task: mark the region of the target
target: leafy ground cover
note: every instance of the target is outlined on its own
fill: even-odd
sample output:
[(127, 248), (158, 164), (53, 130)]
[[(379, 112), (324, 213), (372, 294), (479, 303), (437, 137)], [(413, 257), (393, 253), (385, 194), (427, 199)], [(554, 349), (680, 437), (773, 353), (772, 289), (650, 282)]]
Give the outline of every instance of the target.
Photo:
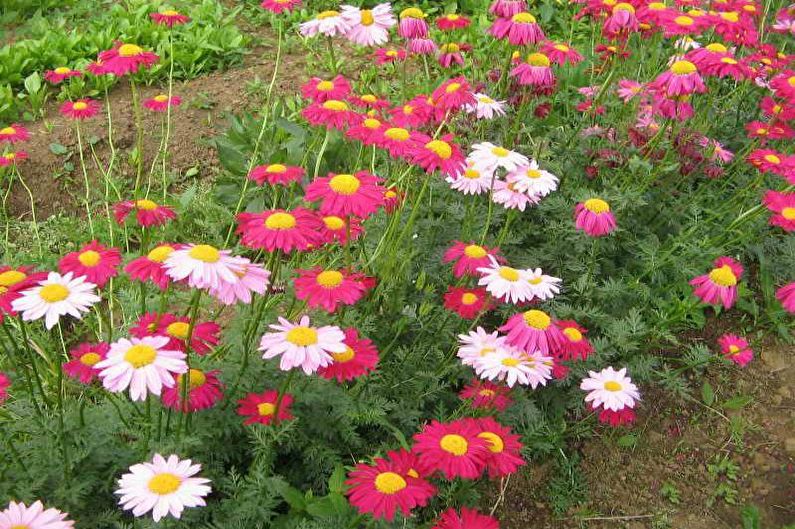
[[(554, 66), (555, 90), (523, 87), (500, 72), (513, 47), (486, 34), (496, 19), (481, 1), (458, 6), (472, 24), (449, 32), (432, 30), (438, 44), (459, 43), (465, 63), (450, 70), (419, 54), (396, 64), (374, 65), (373, 49), (332, 39), (300, 39), (294, 30), (327, 5), (311, 5), (277, 17), (248, 5), (242, 26), (273, 25), (262, 60), (172, 88), (184, 101), (170, 113), (136, 117), (130, 88), (120, 86), (109, 94), (112, 130), (100, 115), (80, 122), (83, 142), (76, 141), (74, 120), (54, 115), (59, 105), (50, 103), (47, 122), (34, 125), (28, 160), (6, 172), (12, 192), (5, 261), (15, 266), (35, 263), (39, 270), (63, 270), (62, 255), (82, 256), (91, 237), (121, 249), (124, 264), (167, 241), (225, 247), (268, 268), (270, 287), (250, 305), (226, 308), (207, 294), (175, 285), (164, 294), (120, 275), (102, 289), (103, 301), (80, 321), (63, 319), (52, 329), (5, 314), (5, 368), (13, 381), (4, 409), (6, 447), (14, 456), (2, 469), (4, 476), (24, 473), (25, 479), (3, 480), (2, 498), (32, 502), (37, 499), (68, 512), (79, 528), (152, 524), (115, 507), (114, 484), (131, 464), (173, 453), (200, 463), (213, 489), (203, 509), (186, 509), (177, 525), (291, 527), (431, 527), (447, 507), (478, 506), (488, 514), (493, 504), (503, 527), (618, 524), (634, 527), (694, 526), (699, 512), (714, 526), (782, 527), (790, 520), (792, 471), (786, 426), (791, 419), (791, 395), (780, 391), (792, 370), (752, 368), (738, 379), (736, 364), (722, 358), (716, 339), (729, 332), (747, 337), (757, 351), (779, 351), (769, 338), (790, 336), (790, 319), (774, 293), (791, 278), (792, 241), (781, 228), (767, 226), (769, 212), (757, 202), (767, 188), (784, 189), (783, 177), (756, 169), (743, 161), (763, 140), (744, 137), (743, 124), (761, 117), (757, 104), (769, 88), (705, 73), (708, 92), (691, 96), (695, 116), (682, 121), (654, 114), (641, 124), (637, 97), (625, 103), (613, 93), (621, 80), (651, 81), (667, 69), (677, 39), (631, 34), (622, 48), (597, 50), (623, 41), (603, 37), (599, 16), (572, 18), (581, 6), (532, 8), (548, 38), (584, 53), (583, 63)], [(465, 151), (485, 140), (531, 157), (560, 179), (559, 189), (521, 212), (490, 201), (506, 170), (471, 197), (450, 189), (442, 173), (424, 174), (413, 157), (389, 156), (385, 149), (354, 141), (341, 130), (308, 124), (312, 93), (297, 94), (312, 74), (331, 81), (339, 71), (358, 94), (375, 93), (397, 109), (418, 94), (431, 94), (448, 79), (464, 74), (474, 89), (508, 101), (509, 116), (478, 120), (459, 109), (405, 129), (435, 134)], [(429, 506), (391, 524), (357, 512), (345, 499), (352, 467), (405, 446), (434, 419), (449, 424), (492, 415), (521, 438), (525, 470), (510, 480), (430, 478), (439, 491)], [(193, 322), (215, 322), (221, 327), (220, 340), (207, 355), (195, 345), (186, 348), (193, 369), (203, 374), (180, 378), (180, 388), (193, 393), (219, 370), (224, 396), (213, 409), (184, 415), (149, 396), (145, 402), (66, 378), (59, 367), (82, 342), (116, 342), (132, 334), (144, 309), (184, 316), (189, 335)], [(304, 168), (303, 185), (331, 173), (366, 171), (384, 177), (397, 202), (366, 218), (360, 235), (355, 221), (338, 237), (355, 240), (309, 252), (267, 251), (235, 235), (236, 213), (307, 207), (301, 186), (260, 186), (246, 178), (254, 167), (278, 164)], [(584, 359), (554, 357), (555, 379), (533, 388), (513, 385), (511, 407), (498, 413), (474, 409), (457, 395), (476, 373), (456, 360), (457, 336), (479, 326), (494, 331), (513, 314), (539, 311), (583, 325), (594, 351)], [(379, 350), (376, 371), (349, 384), (279, 369), (279, 360), (260, 360), (256, 342), (281, 315), (294, 323), (305, 313), (317, 322), (356, 330)], [(443, 295), (452, 287), (473, 287), (476, 281), (454, 277), (441, 257), (456, 239), (494, 248), (519, 270), (538, 267), (562, 280), (562, 294), (529, 306), (498, 302), (466, 319), (455, 313)], [(607, 366), (626, 367), (642, 393), (636, 426), (609, 432), (583, 404), (580, 379)], [(378, 278), (363, 300), (329, 314), (299, 298), (297, 276), (314, 267)], [(713, 258), (729, 255), (745, 266), (730, 312), (700, 304), (688, 280), (710, 271)], [(162, 228), (115, 222), (112, 204), (146, 196), (173, 209), (177, 218)], [(574, 205), (597, 197), (607, 202), (619, 228), (606, 237), (588, 237), (572, 221)], [(267, 420), (284, 402), (291, 415), (275, 424), (243, 426), (236, 400), (269, 391), (271, 407), (256, 408)], [(135, 75), (139, 102), (168, 91), (168, 85), (144, 89), (171, 60), (162, 49), (160, 63)], [(786, 61), (773, 67), (749, 49), (734, 52), (768, 80), (786, 69)], [(21, 177), (28, 178), (40, 215), (34, 224)], [(89, 87), (69, 86), (60, 98), (95, 95)], [(702, 44), (737, 37), (693, 31)], [(787, 140), (764, 139), (785, 161)], [(47, 177), (63, 168), (64, 178), (47, 188)], [(680, 457), (682, 447), (703, 450), (703, 456)], [(709, 490), (690, 491), (690, 481), (710, 482)], [(420, 5), (436, 20), (442, 14), (432, 5)], [(55, 192), (70, 192), (72, 199), (52, 201)], [(766, 417), (745, 409), (777, 408)], [(58, 453), (59, 465), (36, 455)], [(385, 122), (400, 119), (383, 111), (375, 114)], [(670, 467), (659, 462), (669, 456), (683, 465)], [(343, 93), (350, 109), (363, 102)], [(392, 29), (395, 50), (405, 46)], [(767, 467), (761, 482), (750, 473)], [(169, 130), (168, 150), (160, 137)]]

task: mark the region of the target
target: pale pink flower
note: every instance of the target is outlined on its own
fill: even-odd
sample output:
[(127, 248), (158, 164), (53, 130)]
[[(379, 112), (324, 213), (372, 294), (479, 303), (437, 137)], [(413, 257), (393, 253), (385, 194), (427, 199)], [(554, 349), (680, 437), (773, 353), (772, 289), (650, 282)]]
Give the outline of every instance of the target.
[(296, 325), (284, 318), (279, 317), (279, 324), (271, 324), (270, 328), (275, 331), (263, 334), (260, 344), (259, 350), (263, 352), (263, 359), (269, 359), (281, 355), (280, 369), (287, 371), (293, 368), (299, 367), (308, 375), (316, 372), (319, 368), (329, 366), (333, 361), (332, 353), (342, 353), (347, 350), (347, 346), (344, 342), (345, 336), (343, 331), (336, 326), (311, 327), (309, 316), (304, 315)]

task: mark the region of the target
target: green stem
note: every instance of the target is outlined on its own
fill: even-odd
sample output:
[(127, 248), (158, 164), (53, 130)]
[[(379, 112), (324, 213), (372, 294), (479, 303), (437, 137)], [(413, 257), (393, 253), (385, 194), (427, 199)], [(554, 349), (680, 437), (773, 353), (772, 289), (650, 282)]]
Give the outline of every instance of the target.
[(76, 121), (76, 133), (78, 142), (79, 156), (84, 182), (85, 191), (84, 200), (84, 204), (86, 211), (91, 237), (94, 238), (94, 231), (92, 218), (90, 208), (90, 185), (88, 179), (87, 170), (84, 158), (84, 150), (83, 148), (81, 130), (79, 121)]
[(134, 194), (136, 197), (140, 186), (140, 182), (143, 170), (143, 147), (144, 133), (142, 115), (140, 101), (140, 95), (132, 75), (130, 81), (134, 119), (136, 130), (136, 155), (135, 159), (136, 165), (136, 176), (134, 188)]

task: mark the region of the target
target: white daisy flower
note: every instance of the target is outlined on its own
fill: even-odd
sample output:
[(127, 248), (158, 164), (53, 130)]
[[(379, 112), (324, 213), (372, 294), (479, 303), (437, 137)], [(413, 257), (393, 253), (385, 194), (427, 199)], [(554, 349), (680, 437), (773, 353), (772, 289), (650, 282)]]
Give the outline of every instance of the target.
[(75, 521), (66, 520), (68, 514), (62, 512), (54, 508), (45, 509), (41, 501), (37, 501), (28, 506), (21, 502), (18, 503), (13, 501), (9, 503), (6, 509), (0, 511), (0, 529), (73, 529)]
[(510, 348), (499, 348), (495, 353), (478, 358), (473, 365), (476, 372), (482, 379), (504, 381), (510, 388), (517, 383), (521, 385), (528, 385), (533, 389), (540, 385), (544, 386), (552, 377), (551, 373), (553, 362), (552, 358), (539, 352), (526, 353)]
[(497, 331), (489, 333), (479, 326), (475, 331), (471, 331), (467, 334), (462, 334), (458, 335), (459, 343), (460, 344), (457, 355), (461, 360), (462, 364), (472, 366), (477, 359), (495, 352), (499, 349), (505, 347), (505, 336), (500, 336)]
[(180, 351), (164, 349), (171, 339), (166, 336), (147, 336), (142, 338), (121, 339), (111, 345), (105, 359), (95, 365), (94, 368), (100, 371), (98, 375), (106, 389), (114, 393), (124, 392), (129, 386), (131, 400), (136, 401), (146, 399), (148, 393), (160, 396), (163, 387), (172, 388), (175, 383), (175, 375), (187, 372), (188, 367), (185, 361), (186, 354)]
[(487, 95), (482, 93), (472, 93), (476, 99), (476, 105), (469, 104), (465, 105), (464, 110), (470, 114), (474, 113), (478, 119), (493, 119), (496, 117), (504, 116), (506, 112), (504, 108), (505, 101), (498, 101), (493, 99)]
[(466, 195), (475, 195), (484, 193), (489, 191), (491, 187), (498, 179), (495, 175), (496, 168), (492, 167), (482, 168), (476, 167), (472, 160), (467, 160), (467, 169), (456, 177), (447, 176), (446, 180), (452, 189), (459, 191)]
[(529, 165), (529, 159), (525, 156), (517, 152), (493, 144), (489, 142), (483, 142), (472, 145), (472, 150), (469, 155), (468, 158), (474, 161), (475, 164), (481, 167), (501, 167), (508, 171), (512, 171), (519, 167)]
[(557, 189), (559, 180), (556, 176), (549, 172), (539, 168), (538, 163), (534, 160), (530, 160), (528, 165), (520, 167), (515, 170), (508, 173), (506, 180), (514, 185), (514, 188), (531, 196), (544, 197)]
[(50, 329), (57, 324), (61, 316), (68, 314), (78, 319), (82, 319), (82, 313), (88, 312), (93, 304), (100, 302), (100, 297), (95, 294), (96, 285), (87, 281), (85, 276), (74, 277), (72, 271), (62, 275), (56, 272), (50, 272), (45, 280), (39, 282), (39, 286), (23, 291), (20, 297), (12, 301), (12, 309), (22, 314), (23, 320), (28, 321), (35, 320), (45, 317), (45, 328)]
[(187, 280), (189, 286), (194, 288), (219, 290), (223, 288), (224, 284), (234, 284), (240, 281), (240, 277), (246, 273), (245, 260), (231, 255), (230, 250), (219, 250), (212, 246), (204, 244), (195, 245), (191, 244), (171, 252), (164, 262), (167, 275), (175, 281)]
[(389, 29), (398, 22), (393, 14), (389, 3), (382, 3), (377, 5), (372, 9), (363, 9), (349, 5), (342, 5), (341, 10), (341, 17), (350, 28), (344, 34), (353, 43), (364, 46), (376, 46), (384, 44), (389, 40)]
[(494, 190), (492, 194), (492, 200), (496, 203), (501, 205), (507, 209), (517, 209), (524, 212), (528, 205), (533, 206), (539, 203), (540, 198), (536, 196), (532, 196), (518, 190), (514, 184), (506, 181), (497, 181), (494, 185)]
[(134, 516), (139, 517), (152, 510), (153, 522), (158, 522), (169, 514), (175, 518), (180, 518), (185, 507), (205, 506), (204, 497), (211, 493), (210, 479), (195, 476), (201, 469), (201, 465), (192, 463), (190, 459), (181, 460), (175, 455), (170, 455), (166, 461), (160, 454), (155, 454), (152, 461), (133, 465), (129, 469), (129, 473), (125, 474), (118, 480), (116, 494), (120, 496), (119, 503), (123, 510), (131, 510)]
[(479, 280), (478, 285), (485, 286), (486, 290), (495, 298), (500, 300), (509, 301), (514, 304), (531, 300), (533, 296), (528, 279), (526, 271), (502, 265), (490, 255), (490, 266), (476, 269), (483, 275)]
[(560, 284), (562, 280), (559, 278), (543, 274), (542, 268), (526, 269), (528, 279), (527, 280), (530, 285), (534, 297), (544, 300), (551, 299), (560, 292)]
[(319, 13), (311, 20), (300, 24), (299, 29), (300, 34), (305, 37), (312, 37), (321, 34), (325, 36), (332, 37), (345, 34), (350, 28), (350, 24), (336, 11), (330, 10)]
[(580, 389), (588, 392), (585, 398), (585, 402), (592, 402), (594, 408), (600, 407), (617, 412), (627, 407), (633, 408), (636, 400), (641, 400), (637, 387), (626, 374), (626, 367), (616, 372), (612, 367), (608, 367), (599, 372), (589, 371), (589, 377), (582, 380)]
[(276, 331), (263, 334), (261, 340), (259, 350), (263, 352), (262, 359), (269, 359), (281, 355), (280, 369), (286, 371), (299, 366), (308, 376), (320, 368), (330, 365), (333, 361), (332, 353), (342, 353), (347, 350), (347, 346), (344, 342), (345, 336), (342, 330), (336, 326), (311, 327), (310, 318), (305, 314), (298, 323), (294, 324), (284, 318), (279, 317), (279, 325), (271, 324), (270, 328)]

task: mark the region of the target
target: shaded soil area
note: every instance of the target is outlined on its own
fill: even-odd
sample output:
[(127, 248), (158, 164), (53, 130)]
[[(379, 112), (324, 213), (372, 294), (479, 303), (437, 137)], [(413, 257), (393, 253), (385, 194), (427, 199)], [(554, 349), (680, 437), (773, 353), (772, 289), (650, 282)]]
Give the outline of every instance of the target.
[(575, 476), (571, 481), (583, 486), (579, 504), (557, 514), (551, 511), (562, 491), (549, 489), (551, 480), (561, 479), (559, 467), (552, 464), (532, 465), (509, 483), (498, 511), (504, 529), (574, 529), (589, 528), (664, 529), (742, 529), (742, 508), (751, 505), (759, 509), (760, 528), (779, 529), (795, 523), (795, 370), (792, 363), (795, 346), (769, 344), (746, 370), (723, 367), (710, 369), (706, 377), (714, 391), (714, 401), (708, 406), (709, 396), (676, 401), (663, 389), (647, 389), (635, 427), (628, 430), (601, 430), (599, 436), (575, 446), (569, 457), (580, 457)]

